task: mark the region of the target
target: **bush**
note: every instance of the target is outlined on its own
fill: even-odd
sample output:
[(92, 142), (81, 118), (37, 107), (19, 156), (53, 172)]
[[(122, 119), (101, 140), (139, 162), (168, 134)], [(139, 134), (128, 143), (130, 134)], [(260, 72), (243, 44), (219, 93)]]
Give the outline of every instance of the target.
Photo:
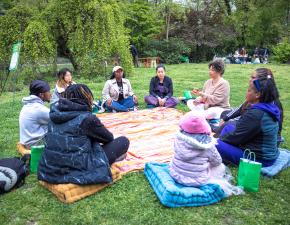
[(153, 57), (157, 56), (161, 58), (161, 62), (169, 64), (173, 64), (180, 63), (180, 58), (183, 54), (183, 56), (188, 56), (191, 51), (190, 47), (181, 39), (177, 38), (171, 38), (167, 41), (168, 40), (154, 40), (147, 42), (144, 48), (143, 49), (143, 54), (141, 53), (144, 56)]
[(290, 63), (290, 45), (289, 40), (285, 39), (280, 43), (273, 47), (273, 51), (274, 55), (273, 59), (278, 62), (283, 63)]

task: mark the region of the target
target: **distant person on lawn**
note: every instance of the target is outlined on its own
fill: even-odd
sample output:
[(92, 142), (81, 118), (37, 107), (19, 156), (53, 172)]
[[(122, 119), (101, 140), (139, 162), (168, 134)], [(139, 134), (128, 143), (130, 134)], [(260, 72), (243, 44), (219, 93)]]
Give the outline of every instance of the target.
[(216, 59), (209, 64), (209, 71), (210, 79), (206, 81), (204, 85), (202, 90), (198, 90), (196, 89), (192, 90), (192, 94), (199, 96), (193, 100), (187, 100), (187, 104), (191, 111), (201, 111), (205, 116), (207, 120), (214, 119), (219, 119), (222, 112), (225, 110), (230, 108), (229, 100), (230, 98), (230, 86), (228, 81), (223, 78), (224, 70), (225, 72), (225, 67), (224, 62), (220, 59)]
[(64, 98), (59, 99), (58, 104), (52, 104), (50, 114), (51, 121), (48, 126), (48, 131), (45, 137), (46, 145), (41, 159), (39, 163), (38, 172), (38, 179), (51, 183), (97, 184), (98, 183), (107, 183), (112, 181), (112, 177), (110, 169), (110, 165), (116, 161), (124, 159), (126, 155), (129, 145), (129, 140), (123, 136), (116, 138), (113, 135), (101, 122), (96, 116), (92, 114), (93, 95), (89, 88), (83, 84), (76, 84), (68, 87), (64, 94)]
[(177, 98), (173, 97), (173, 85), (172, 81), (170, 77), (166, 76), (165, 71), (165, 66), (161, 64), (156, 67), (156, 76), (152, 77), (151, 81), (150, 82), (149, 93), (150, 95), (144, 97), (144, 99), (147, 104), (149, 108), (158, 107), (166, 107), (173, 108), (177, 105), (178, 101)]
[(105, 107), (110, 110), (108, 111), (117, 112), (122, 112), (133, 111), (137, 109), (135, 106), (138, 104), (138, 99), (136, 95), (134, 93), (129, 80), (125, 78), (124, 69), (120, 66), (115, 66), (112, 71), (112, 75), (110, 79), (106, 81), (102, 92), (103, 100), (105, 103)]
[(67, 68), (63, 68), (57, 73), (58, 79), (56, 83), (56, 85), (52, 96), (51, 103), (54, 103), (58, 101), (60, 97), (63, 97), (64, 92), (68, 86), (72, 85), (70, 84), (75, 84), (75, 83), (72, 79), (72, 71)]
[(51, 95), (50, 91), (50, 87), (48, 83), (44, 81), (40, 80), (35, 80), (31, 82), (29, 89), (31, 91), (29, 96), (22, 99), (23, 106), (21, 110), (19, 118), (20, 136), (20, 143), (26, 147), (24, 148), (30, 149), (31, 146), (34, 145), (42, 144), (44, 135), (47, 133), (47, 126), (50, 120), (49, 117), (49, 109), (44, 104), (44, 102), (50, 102)]
[(131, 44), (130, 46), (130, 50), (133, 60), (134, 65), (135, 67), (139, 67), (139, 62), (138, 53), (137, 49), (135, 45)]

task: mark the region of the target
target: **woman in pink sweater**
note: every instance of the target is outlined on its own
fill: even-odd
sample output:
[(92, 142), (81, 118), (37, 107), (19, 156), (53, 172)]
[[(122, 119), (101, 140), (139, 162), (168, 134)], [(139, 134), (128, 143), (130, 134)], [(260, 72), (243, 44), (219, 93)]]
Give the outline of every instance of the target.
[(204, 115), (205, 115), (206, 119), (219, 119), (222, 112), (225, 110), (230, 108), (229, 100), (230, 96), (230, 87), (229, 82), (222, 77), (224, 72), (224, 68), (225, 66), (222, 60), (218, 59), (209, 64), (209, 74), (211, 79), (207, 80), (204, 85), (202, 90), (195, 90), (197, 89), (192, 90), (193, 95), (199, 96), (194, 100), (189, 100), (187, 103), (188, 107), (193, 111), (203, 111)]

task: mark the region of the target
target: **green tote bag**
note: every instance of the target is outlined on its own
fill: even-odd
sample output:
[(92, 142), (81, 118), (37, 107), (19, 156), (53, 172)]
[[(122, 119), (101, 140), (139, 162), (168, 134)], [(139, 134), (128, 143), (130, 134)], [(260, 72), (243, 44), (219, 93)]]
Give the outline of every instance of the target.
[(251, 150), (246, 149), (244, 152), (243, 158), (240, 159), (240, 161), (238, 171), (238, 186), (242, 186), (246, 191), (253, 192), (258, 192), (259, 188), (260, 175), (261, 171), (262, 164), (258, 162), (255, 161), (255, 153), (250, 151)]

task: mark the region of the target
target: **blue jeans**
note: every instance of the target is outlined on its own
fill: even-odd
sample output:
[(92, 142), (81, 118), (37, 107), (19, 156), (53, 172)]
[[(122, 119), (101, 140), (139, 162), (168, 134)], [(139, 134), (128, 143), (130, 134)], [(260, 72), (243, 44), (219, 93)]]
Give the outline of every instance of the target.
[(127, 98), (120, 101), (115, 101), (113, 100), (110, 107), (106, 105), (110, 110), (116, 110), (118, 112), (125, 112), (129, 111), (129, 109), (134, 107), (135, 103), (134, 104), (133, 98), (133, 97), (131, 96), (127, 97)]
[[(240, 159), (241, 158), (243, 158), (244, 150), (239, 148), (235, 146), (222, 141), (218, 139), (216, 147), (221, 156), (223, 160), (223, 161), (230, 162), (236, 165), (239, 165)], [(224, 136), (223, 135), (228, 133), (234, 131), (235, 127), (235, 125), (233, 124), (227, 124), (222, 131), (220, 136)], [(275, 160), (268, 160), (256, 159), (256, 161), (262, 163), (262, 166), (265, 167), (270, 166), (274, 164)]]

